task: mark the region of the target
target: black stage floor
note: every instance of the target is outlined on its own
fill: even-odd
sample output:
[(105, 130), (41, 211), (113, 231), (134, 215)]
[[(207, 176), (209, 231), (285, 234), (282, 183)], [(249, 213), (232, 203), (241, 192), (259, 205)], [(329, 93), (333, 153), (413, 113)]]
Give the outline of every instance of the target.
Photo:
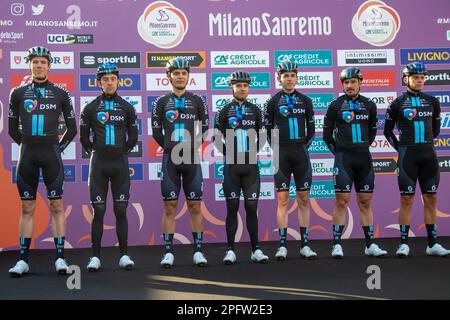
[[(194, 267), (192, 263), (192, 245), (175, 245), (175, 266), (171, 269), (163, 269), (159, 266), (162, 250), (162, 246), (146, 246), (130, 247), (129, 253), (136, 263), (136, 270), (126, 271), (118, 269), (118, 248), (104, 248), (102, 252), (102, 270), (96, 273), (88, 273), (85, 268), (91, 253), (90, 249), (66, 250), (66, 257), (70, 264), (81, 266), (81, 290), (69, 290), (66, 283), (68, 276), (57, 275), (53, 265), (55, 250), (31, 250), (30, 261), (30, 273), (22, 278), (11, 278), (7, 271), (16, 261), (18, 257), (17, 252), (0, 252), (0, 299), (102, 299), (203, 300), (264, 299), (276, 300), (301, 299), (329, 299), (333, 300), (352, 299), (450, 299), (450, 259), (425, 256), (426, 238), (410, 238), (411, 257), (402, 260), (394, 256), (399, 239), (377, 239), (377, 244), (390, 252), (387, 258), (371, 258), (363, 256), (364, 240), (343, 240), (344, 256), (343, 260), (335, 260), (330, 257), (330, 241), (312, 241), (311, 246), (319, 255), (318, 259), (311, 261), (302, 259), (299, 254), (299, 243), (292, 241), (288, 242), (288, 260), (283, 262), (276, 261), (273, 256), (277, 247), (277, 242), (262, 243), (262, 250), (271, 257), (268, 264), (258, 264), (250, 262), (250, 245), (246, 243), (237, 243), (236, 250), (238, 261), (236, 265), (226, 266), (221, 263), (226, 248), (225, 244), (205, 244), (204, 250), (210, 264), (205, 268)], [(380, 268), (380, 289), (368, 289), (367, 282), (372, 273), (368, 274), (366, 269), (373, 264)], [(441, 237), (439, 242), (446, 247), (450, 248), (450, 237)]]

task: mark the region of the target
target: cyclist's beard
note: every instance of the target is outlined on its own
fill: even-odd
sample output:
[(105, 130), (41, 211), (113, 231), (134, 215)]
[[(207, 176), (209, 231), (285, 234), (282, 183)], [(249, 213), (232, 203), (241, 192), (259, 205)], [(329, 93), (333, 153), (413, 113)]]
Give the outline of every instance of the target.
[(238, 98), (233, 92), (233, 95), (234, 99), (240, 102), (243, 102), (247, 99), (245, 98)]

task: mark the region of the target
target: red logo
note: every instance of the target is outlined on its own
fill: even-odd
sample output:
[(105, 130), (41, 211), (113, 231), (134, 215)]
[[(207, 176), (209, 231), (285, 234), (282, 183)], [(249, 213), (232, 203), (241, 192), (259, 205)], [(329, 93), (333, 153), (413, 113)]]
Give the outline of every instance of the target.
[[(71, 74), (60, 74), (52, 75), (54, 74), (49, 74), (48, 78), (50, 82), (51, 82), (64, 88), (69, 92), (74, 90), (75, 78), (75, 76)], [(17, 86), (26, 84), (31, 82), (32, 81), (32, 77), (31, 75), (23, 74), (16, 74), (11, 76), (11, 87), (15, 87)]]
[[(397, 87), (397, 71), (391, 70), (367, 70), (363, 71), (363, 75), (362, 88), (376, 88)], [(342, 89), (342, 84), (339, 80), (339, 85)], [(390, 97), (392, 101), (394, 97)], [(389, 101), (389, 96), (388, 99)]]
[(21, 56), (14, 56), (14, 63), (19, 64), (21, 63), (21, 58), (22, 60)]
[(163, 148), (159, 146), (159, 145), (153, 137), (149, 142), (148, 145), (148, 152), (150, 157), (162, 157), (164, 152)]
[(64, 56), (63, 59), (63, 61), (66, 65), (70, 63), (70, 56)]

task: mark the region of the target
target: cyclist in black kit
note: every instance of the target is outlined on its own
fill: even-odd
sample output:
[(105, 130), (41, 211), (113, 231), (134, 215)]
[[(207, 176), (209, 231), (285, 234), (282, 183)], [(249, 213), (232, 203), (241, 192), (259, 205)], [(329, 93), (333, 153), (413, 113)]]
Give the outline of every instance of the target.
[[(295, 87), (298, 79), (298, 65), (290, 61), (286, 61), (279, 64), (277, 69), (278, 79), (283, 89), (270, 99), (266, 104), (264, 117), (270, 143), (273, 149), (275, 160), (278, 165), (278, 169), (275, 174), (275, 181), (278, 203), (277, 218), (279, 227), (280, 245), (275, 255), (278, 260), (282, 261), (287, 258), (287, 247), (286, 240), (287, 236), (288, 214), (290, 180), (293, 173), (297, 192), (298, 214), (301, 238), (301, 245), (300, 256), (310, 259), (314, 259), (318, 256), (308, 245), (308, 239), (310, 215), (309, 202), (309, 192), (312, 181), (312, 172), (308, 149), (314, 137), (315, 132), (314, 113), (311, 99), (297, 91)], [(272, 140), (272, 134), (275, 139)]]
[(373, 242), (373, 214), (371, 206), (375, 177), (369, 147), (376, 137), (377, 112), (375, 103), (360, 94), (360, 89), (363, 76), (359, 68), (351, 67), (343, 70), (340, 74), (340, 80), (345, 94), (332, 102), (327, 111), (324, 121), (323, 138), (329, 149), (335, 155), (334, 174), (334, 184), (336, 195), (336, 202), (333, 214), (333, 228), (334, 244), (332, 248), (332, 257), (339, 259), (343, 257), (343, 252), (341, 242), (341, 237), (345, 224), (345, 212), (349, 203), (353, 182), (357, 193), (357, 201), (360, 212), (360, 220), (363, 227), (366, 242), (365, 255), (380, 257), (387, 255), (387, 251), (381, 249)]
[[(416, 61), (405, 66), (402, 72), (402, 79), (407, 88), (407, 92), (394, 100), (387, 110), (384, 133), (389, 142), (399, 152), (397, 169), (400, 194), (400, 205), (399, 220), (401, 236), (401, 243), (396, 253), (397, 257), (405, 257), (409, 256), (408, 236), (411, 219), (411, 209), (413, 204), (417, 179), (421, 189), (424, 206), (424, 217), (428, 238), (427, 255), (442, 256), (448, 256), (450, 252), (437, 243), (436, 224), (436, 195), (439, 183), (439, 166), (432, 140), (440, 134), (440, 103), (436, 98), (422, 92), (427, 72), (426, 66)], [(399, 141), (393, 132), (396, 124), (400, 135)]]
[[(119, 267), (127, 270), (133, 269), (135, 265), (127, 253), (128, 223), (126, 213), (129, 199), (130, 181), (129, 175), (128, 154), (135, 146), (138, 138), (135, 108), (117, 94), (119, 74), (119, 70), (115, 64), (101, 64), (98, 68), (96, 76), (102, 94), (84, 107), (81, 113), (80, 128), (80, 141), (85, 150), (91, 154), (89, 174), (89, 189), (91, 202), (94, 212), (91, 232), (93, 253), (88, 264), (87, 269), (92, 272), (99, 270), (101, 266), (100, 256), (101, 240), (103, 232), (103, 219), (105, 214), (109, 180), (111, 183), (114, 204), (113, 208), (116, 219), (116, 229), (119, 245), (120, 256)], [(92, 130), (93, 134), (93, 141), (89, 138)]]
[(189, 77), (190, 67), (189, 63), (186, 59), (179, 57), (168, 61), (166, 65), (166, 73), (172, 85), (172, 92), (159, 97), (155, 102), (152, 113), (152, 122), (153, 136), (158, 144), (164, 149), (161, 176), (161, 189), (164, 202), (162, 226), (165, 248), (161, 264), (164, 268), (169, 268), (174, 264), (173, 245), (173, 240), (175, 229), (175, 217), (179, 194), (182, 182), (188, 208), (191, 218), (191, 225), (194, 241), (194, 250), (193, 261), (195, 265), (202, 267), (207, 265), (207, 260), (202, 252), (203, 230), (203, 222), (201, 212), (201, 203), (203, 188), (203, 182), (200, 161), (198, 150), (201, 145), (203, 134), (207, 131), (209, 123), (207, 106), (201, 97), (186, 90)]
[[(14, 88), (11, 92), (9, 104), (9, 134), (20, 147), (20, 153), (17, 168), (17, 185), (22, 202), (22, 210), (19, 224), (20, 242), (20, 259), (14, 267), (9, 270), (12, 276), (18, 277), (29, 272), (28, 259), (33, 229), (33, 217), (36, 206), (36, 196), (39, 179), (39, 172), (41, 168), (47, 190), (47, 194), (52, 215), (52, 230), (57, 251), (55, 266), (58, 274), (65, 274), (68, 269), (68, 265), (64, 258), (64, 249), (66, 222), (64, 214), (62, 200), (64, 176), (64, 171), (61, 154), (77, 133), (75, 115), (69, 93), (63, 88), (48, 81), (48, 74), (52, 61), (51, 52), (46, 48), (37, 46), (29, 49), (26, 58), (29, 64), (33, 80), (31, 83)], [(63, 114), (67, 129), (60, 140), (58, 134), (58, 129), (61, 113)], [(21, 131), (19, 127), (19, 121), (21, 125)]]
[(260, 181), (259, 170), (256, 157), (259, 148), (264, 145), (266, 135), (259, 132), (263, 129), (263, 115), (257, 106), (247, 101), (251, 79), (250, 75), (242, 70), (231, 73), (230, 84), (233, 94), (233, 101), (228, 104), (216, 115), (214, 141), (215, 145), (225, 156), (223, 188), (227, 207), (226, 227), (228, 247), (223, 262), (228, 265), (236, 263), (236, 256), (234, 250), (234, 241), (238, 223), (237, 216), (241, 191), (242, 190), (245, 204), (247, 229), (249, 233), (252, 247), (251, 261), (267, 263), (268, 257), (261, 251), (258, 239), (258, 226), (257, 207), (260, 191)]

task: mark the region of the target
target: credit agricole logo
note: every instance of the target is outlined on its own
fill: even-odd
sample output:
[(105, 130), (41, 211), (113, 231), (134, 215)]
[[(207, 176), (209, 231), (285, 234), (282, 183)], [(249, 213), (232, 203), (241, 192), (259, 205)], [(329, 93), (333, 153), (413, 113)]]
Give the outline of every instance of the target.
[(352, 20), (352, 28), (353, 32), (357, 38), (374, 46), (386, 46), (394, 40), (400, 28), (401, 23), (400, 18), (396, 10), (381, 1), (366, 1), (358, 9)]
[(143, 40), (160, 48), (166, 49), (175, 47), (181, 43), (188, 29), (188, 21), (186, 15), (179, 9), (174, 6), (170, 3), (165, 1), (156, 1), (146, 7), (143, 13), (138, 20), (137, 27), (139, 34)]

